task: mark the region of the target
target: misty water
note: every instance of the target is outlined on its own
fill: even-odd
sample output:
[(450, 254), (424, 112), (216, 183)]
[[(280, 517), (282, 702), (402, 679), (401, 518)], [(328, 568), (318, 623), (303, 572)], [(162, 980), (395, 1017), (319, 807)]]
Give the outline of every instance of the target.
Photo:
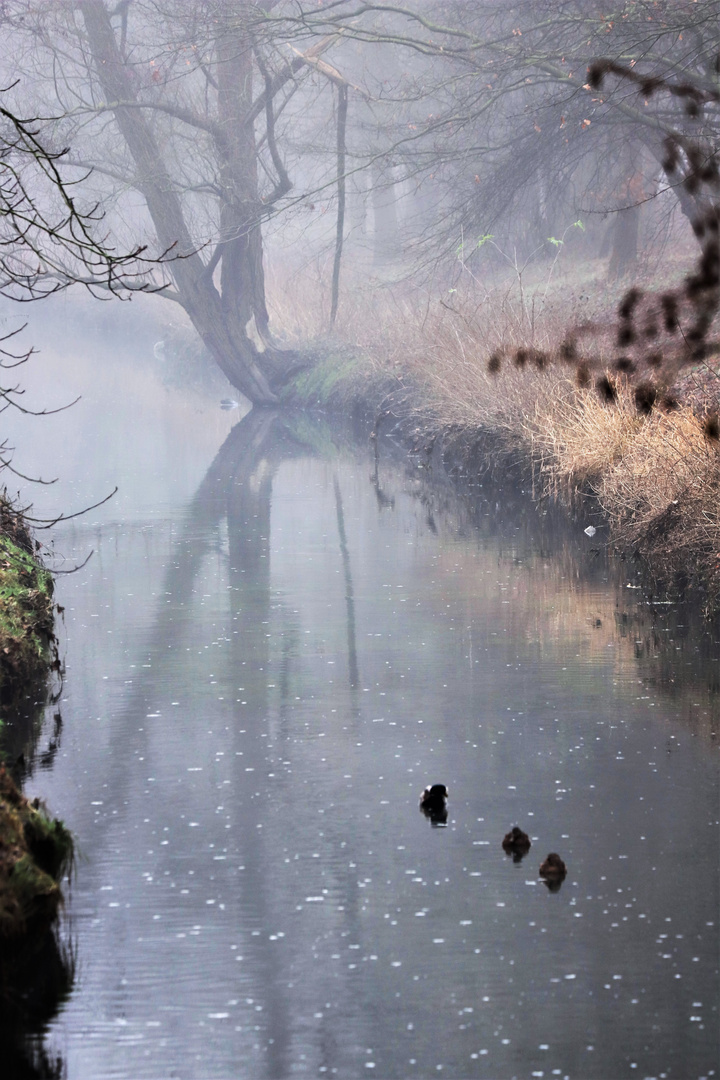
[[(63, 714), (59, 747), (39, 760), (27, 785), (73, 828), (80, 851), (63, 928), (75, 956), (74, 989), (44, 1035), (71, 1080), (111, 1078), (458, 1077), (706, 1077), (718, 1075), (718, 700), (720, 645), (683, 605), (650, 603), (630, 568), (608, 562), (602, 536), (534, 501), (519, 485), (481, 476), (454, 492), (425, 455), (407, 456), (387, 434), (373, 442), (314, 419), (220, 410), (219, 398), (165, 378), (149, 335), (75, 337), (36, 325), (43, 351), (24, 377), (36, 407), (84, 395), (73, 409), (53, 417), (13, 419), (18, 469), (61, 477), (56, 486), (31, 492), (39, 515), (78, 509), (120, 487), (110, 503), (53, 529), (54, 566), (68, 570), (93, 553), (85, 568), (57, 579), (62, 649), (67, 668), (59, 704), (50, 708), (38, 748), (48, 747), (55, 711)], [(435, 781), (450, 787), (448, 826), (435, 828), (418, 810), (419, 792)], [(518, 863), (503, 853), (501, 838), (515, 822), (532, 836), (532, 851)], [(538, 876), (538, 865), (551, 850), (565, 858), (569, 875), (555, 893)]]

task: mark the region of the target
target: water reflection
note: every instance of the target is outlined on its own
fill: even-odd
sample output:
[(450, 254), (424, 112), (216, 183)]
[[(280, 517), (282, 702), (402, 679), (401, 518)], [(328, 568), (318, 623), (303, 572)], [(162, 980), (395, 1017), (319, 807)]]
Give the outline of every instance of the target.
[(3, 1075), (14, 1080), (58, 1080), (65, 1075), (63, 1057), (56, 1051), (48, 1051), (44, 1040), (49, 1024), (55, 1019), (70, 995), (75, 977), (75, 960), (73, 947), (57, 929), (46, 933), (40, 941), (31, 943), (21, 949), (9, 949), (5, 941), (0, 958), (0, 1042), (3, 1059)]
[[(282, 1077), (295, 1074), (465, 1077), (711, 1075), (717, 998), (717, 762), (710, 752), (717, 714), (711, 689), (718, 644), (695, 637), (678, 613), (645, 604), (639, 590), (617, 591), (601, 546), (510, 487), (502, 492), (487, 475), (461, 499), (379, 435), (377, 451), (350, 448), (323, 423), (255, 412), (234, 427), (189, 504), (161, 521), (103, 525), (92, 532), (98, 555), (82, 575), (62, 582), (69, 637), (62, 748), (55, 758), (49, 798), (74, 825), (86, 854), (71, 901), (82, 956), (79, 985), (53, 1032), (66, 1051), (69, 1076)], [(417, 808), (419, 790), (439, 778), (451, 789), (445, 828), (432, 829)], [(501, 841), (512, 820), (527, 827), (533, 848), (522, 861), (506, 858)], [(559, 892), (538, 876), (541, 860), (558, 850), (570, 869)], [(66, 547), (80, 552), (88, 536), (78, 524), (64, 534)]]
[[(2, 1049), (3, 1075), (16, 1080), (58, 1080), (64, 1073), (62, 1057), (58, 1053), (48, 1054), (43, 1038), (49, 1024), (60, 1012), (72, 989), (75, 967), (73, 948), (67, 936), (67, 928), (62, 925), (45, 933), (41, 939), (19, 944), (0, 938), (0, 1045)], [(62, 724), (61, 713), (54, 709), (47, 737), (43, 738), (43, 715), (48, 702), (55, 703), (52, 691), (42, 679), (24, 688), (23, 692), (3, 696), (0, 730), (0, 757), (17, 783), (22, 785), (38, 771), (51, 769), (60, 745)]]

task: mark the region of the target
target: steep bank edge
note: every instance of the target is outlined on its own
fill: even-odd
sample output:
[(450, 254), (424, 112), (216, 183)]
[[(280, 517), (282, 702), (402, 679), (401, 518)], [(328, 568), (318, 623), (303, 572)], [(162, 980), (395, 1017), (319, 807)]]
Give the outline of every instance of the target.
[[(72, 837), (61, 821), (51, 818), (40, 800), (29, 802), (19, 790), (3, 763), (0, 767), (0, 941), (4, 961), (32, 941), (44, 935), (56, 918), (62, 898), (59, 882), (72, 859), (73, 847)], [(39, 560), (30, 530), (22, 515), (2, 496), (0, 500), (0, 703), (5, 712), (30, 687), (43, 683), (58, 662), (53, 626), (53, 583), (51, 575)], [(4, 982), (8, 973), (3, 962), (0, 966), (0, 981)]]

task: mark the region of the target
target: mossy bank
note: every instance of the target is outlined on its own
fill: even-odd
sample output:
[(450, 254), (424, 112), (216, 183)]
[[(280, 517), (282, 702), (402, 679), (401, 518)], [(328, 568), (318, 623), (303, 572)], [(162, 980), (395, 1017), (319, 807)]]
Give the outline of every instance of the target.
[(29, 801), (19, 790), (5, 766), (0, 766), (0, 939), (3, 956), (24, 944), (28, 937), (41, 936), (50, 928), (56, 917), (62, 898), (59, 882), (72, 861), (73, 843), (71, 835), (62, 822), (51, 818), (40, 800)]
[(54, 633), (53, 586), (51, 574), (42, 566), (28, 524), (4, 496), (0, 496), (0, 983), (5, 983), (12, 957), (45, 934), (55, 920), (62, 898), (59, 883), (72, 858), (72, 837), (61, 821), (52, 819), (39, 800), (29, 801), (19, 789), (11, 772), (24, 772), (34, 745), (32, 730), (20, 747), (12, 736), (23, 726), (13, 722), (15, 715), (27, 710), (27, 698), (44, 697), (44, 688), (52, 669), (58, 665)]
[(51, 574), (43, 567), (37, 556), (35, 544), (22, 515), (0, 494), (0, 702), (7, 702), (30, 681), (46, 675), (56, 658), (54, 654), (53, 583)]

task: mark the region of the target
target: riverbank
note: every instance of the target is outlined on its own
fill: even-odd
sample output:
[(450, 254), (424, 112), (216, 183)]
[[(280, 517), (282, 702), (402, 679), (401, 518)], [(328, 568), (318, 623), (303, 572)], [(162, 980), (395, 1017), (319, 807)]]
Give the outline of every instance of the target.
[[(497, 458), (525, 464), (534, 471), (536, 493), (569, 504), (584, 502), (586, 512), (608, 524), (611, 545), (623, 556), (640, 562), (654, 590), (673, 595), (690, 589), (698, 593), (708, 618), (720, 614), (720, 442), (710, 419), (720, 406), (720, 372), (714, 355), (684, 372), (676, 385), (673, 407), (638, 411), (633, 385), (621, 375), (615, 377), (616, 398), (608, 402), (593, 389), (579, 385), (576, 370), (561, 363), (533, 364), (531, 351), (525, 364), (491, 362), (493, 355), (507, 357), (526, 347), (551, 356), (566, 327), (578, 314), (578, 301), (533, 306), (528, 316), (528, 294), (471, 301), (471, 293), (452, 289), (452, 296), (425, 302), (387, 290), (377, 290), (370, 309), (362, 313), (359, 300), (330, 343), (321, 343), (319, 361), (292, 381), (287, 398), (304, 405), (331, 409), (369, 411), (382, 427), (397, 426), (412, 445), (444, 448), (446, 461), (451, 467), (480, 444)], [(585, 287), (583, 315), (601, 319), (601, 304), (616, 306), (627, 285), (607, 289)]]
[(48, 672), (52, 662), (53, 624), (53, 587), (52, 576), (37, 559), (34, 541), (22, 514), (14, 508), (5, 495), (0, 495), (0, 701), (6, 701), (13, 697), (24, 684)]
[(55, 921), (62, 899), (59, 882), (72, 861), (73, 843), (71, 835), (61, 821), (51, 818), (40, 800), (29, 801), (20, 791), (3, 764), (0, 768), (0, 939), (3, 943), (3, 960), (0, 964), (1, 983), (5, 983), (7, 960), (14, 951), (26, 948), (28, 941), (41, 939)]
[(13, 976), (17, 955), (23, 956), (34, 943), (42, 940), (57, 917), (62, 898), (59, 882), (72, 861), (73, 843), (71, 835), (60, 820), (52, 819), (40, 800), (29, 801), (18, 788), (10, 770), (24, 771), (34, 740), (32, 731), (26, 733), (31, 745), (19, 744), (7, 717), (27, 707), (19, 705), (29, 691), (43, 685), (57, 660), (53, 627), (53, 577), (39, 562), (32, 535), (24, 518), (5, 496), (0, 496), (0, 700), (3, 714), (0, 720), (0, 754), (11, 759), (0, 764), (0, 937), (2, 956), (0, 963), (0, 995)]

